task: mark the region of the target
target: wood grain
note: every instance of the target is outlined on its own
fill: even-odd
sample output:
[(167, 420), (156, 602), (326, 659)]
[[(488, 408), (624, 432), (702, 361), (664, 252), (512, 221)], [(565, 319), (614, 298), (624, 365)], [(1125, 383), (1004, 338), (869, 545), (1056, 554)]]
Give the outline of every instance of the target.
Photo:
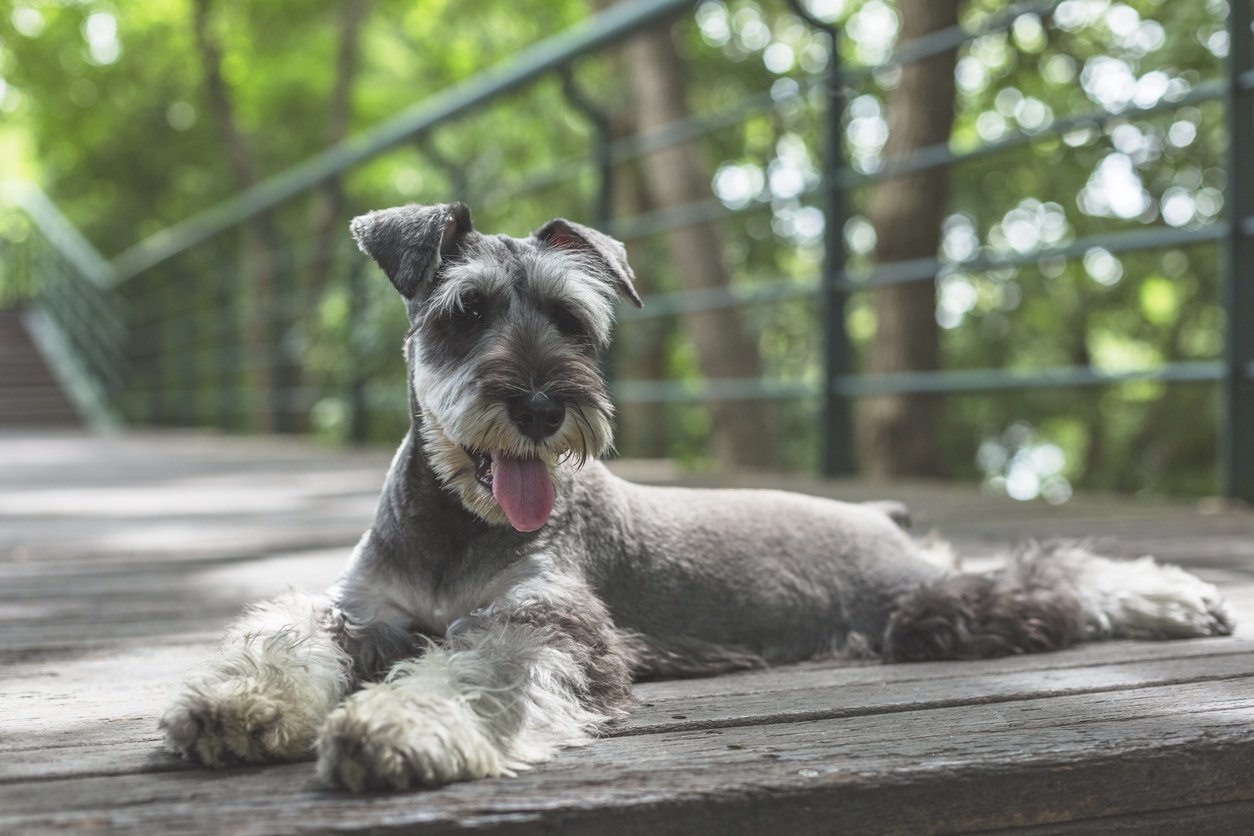
[[(940, 520), (966, 554), (993, 554), (1025, 536), (1098, 535), (1115, 555), (1157, 550), (1221, 584), (1245, 625), (1232, 638), (1169, 643), (1123, 642), (1083, 646), (1063, 653), (970, 663), (898, 665), (830, 660), (708, 679), (639, 684), (637, 711), (601, 740), (516, 777), (403, 796), (350, 797), (318, 786), (310, 763), (210, 772), (162, 752), (155, 718), (185, 673), (212, 651), (223, 628), (245, 602), (296, 586), (315, 589), (330, 583), (370, 514), (387, 454), (326, 451), (294, 443), (173, 435), (102, 440), (76, 435), (27, 434), (0, 440), (0, 626), (0, 833), (76, 831), (290, 833), (317, 831), (648, 834), (693, 833), (936, 833), (1026, 828), (1029, 833), (1244, 833), (1254, 813), (1254, 516), (1235, 508), (1099, 497), (1059, 508), (1006, 502), (954, 486), (904, 486), (901, 492), (927, 526)], [(847, 498), (883, 497), (862, 484), (798, 482), (800, 488)], [(621, 462), (656, 482), (674, 481), (675, 475)], [(769, 476), (741, 480), (778, 487), (789, 483)]]

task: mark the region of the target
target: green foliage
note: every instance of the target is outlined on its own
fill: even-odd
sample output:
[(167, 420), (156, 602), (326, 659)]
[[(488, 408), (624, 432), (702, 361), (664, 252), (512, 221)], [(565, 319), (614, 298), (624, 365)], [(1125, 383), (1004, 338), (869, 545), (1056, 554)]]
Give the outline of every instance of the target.
[[(235, 193), (235, 186), (213, 121), (191, 26), (190, 0), (97, 1), (19, 0), (0, 15), (0, 148), (24, 147), (46, 189), (105, 253), (116, 252)], [(821, 260), (821, 218), (815, 210), (824, 104), (815, 80), (827, 63), (829, 44), (780, 3), (709, 0), (674, 30), (690, 67), (694, 111), (744, 113), (700, 141), (718, 195), (733, 212), (720, 223), (737, 284), (815, 281)], [(1211, 221), (1222, 213), (1224, 133), (1222, 107), (1210, 103), (1124, 118), (970, 161), (954, 169), (946, 257), (1022, 252), (1164, 223), (1187, 227)], [(949, 368), (1093, 366), (1111, 370), (1217, 357), (1222, 337), (1216, 246), (1117, 255), (1094, 249), (1084, 258), (982, 272), (947, 269), (937, 288)], [(1079, 114), (1159, 99), (1221, 75), (1223, 2), (1103, 1), (1065, 4), (1054, 23), (1023, 19), (1009, 32), (981, 36), (960, 51), (958, 111), (951, 146), (958, 152)], [(1065, 500), (1063, 486), (1199, 493), (1213, 490), (1217, 394), (1212, 386), (1137, 384), (1083, 391), (1025, 391), (951, 397), (945, 427), (947, 467), (1004, 489), (1038, 459), (1058, 468), (1036, 474), (1038, 493)], [(520, 235), (556, 214), (590, 218), (596, 192), (587, 121), (567, 104), (557, 79), (549, 79), (354, 169), (345, 180), (350, 210), (466, 197), (482, 227)], [(305, 427), (339, 440), (351, 431), (352, 391), (364, 392), (371, 438), (392, 439), (407, 420), (399, 349), (404, 313), (390, 286), (371, 268), (354, 291), (344, 279), (361, 257), (344, 249), (325, 288), (310, 279), (310, 212), (302, 200), (280, 212), (283, 267), (278, 330), (287, 356), (299, 358), (301, 378), (294, 411), (308, 417)], [(228, 233), (142, 276), (127, 287), (136, 338), (137, 415), (170, 419), (248, 429), (246, 398), (229, 396), (255, 362), (275, 362), (270, 348), (245, 345), (237, 320), (250, 301), (233, 268), (239, 236)], [(375, 0), (361, 35), (361, 62), (352, 90), (353, 132), (364, 130), (586, 18), (584, 0), (457, 3)], [(334, 83), (338, 4), (329, 0), (219, 0), (211, 17), (236, 115), (269, 175), (324, 148), (326, 104)], [(817, 305), (805, 299), (749, 308), (768, 378), (817, 384), (819, 372)], [(841, 61), (851, 65), (884, 59), (896, 24), (894, 6), (881, 0), (829, 0), (811, 5), (842, 24)], [(848, 90), (845, 151), (855, 172), (875, 169), (884, 134), (883, 101), (896, 79), (890, 68)], [(661, 344), (666, 375), (696, 379), (694, 348), (673, 322), (644, 321), (624, 329), (617, 352), (628, 365)], [(807, 468), (817, 455), (816, 403), (788, 403), (777, 408), (784, 466)], [(709, 418), (700, 406), (672, 405), (661, 410), (667, 455), (701, 462)], [(677, 288), (660, 235), (629, 241), (644, 292), (657, 295)], [(613, 112), (625, 97), (614, 55), (580, 61), (575, 73), (582, 87)], [(848, 194), (850, 268), (866, 268), (875, 239), (864, 218), (869, 186)], [(865, 293), (850, 299), (849, 331), (861, 352), (876, 327)], [(1002, 0), (968, 0), (963, 21), (972, 28), (1006, 8)], [(768, 91), (776, 107), (743, 109), (745, 100)], [(184, 397), (152, 394), (180, 382)]]

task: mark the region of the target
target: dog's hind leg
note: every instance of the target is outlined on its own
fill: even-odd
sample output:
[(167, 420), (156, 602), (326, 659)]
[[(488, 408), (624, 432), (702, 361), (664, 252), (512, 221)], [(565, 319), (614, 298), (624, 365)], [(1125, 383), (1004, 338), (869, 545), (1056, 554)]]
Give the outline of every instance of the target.
[(343, 647), (344, 621), (328, 600), (294, 592), (252, 607), (229, 631), (219, 655), (186, 681), (160, 721), (169, 748), (210, 766), (301, 759), (310, 755), (318, 727), (351, 686), (352, 660)]
[(925, 585), (902, 597), (897, 603), (885, 633), (883, 655), (888, 661), (910, 661), (982, 658), (1062, 649), (1078, 641), (1115, 638), (1174, 639), (1231, 634), (1234, 622), (1216, 588), (1177, 567), (1159, 564), (1147, 557), (1134, 561), (1118, 561), (1096, 555), (1079, 546), (1062, 543), (1024, 548), (1002, 569), (984, 574), (954, 574)]
[(549, 759), (560, 747), (584, 743), (605, 721), (621, 715), (630, 703), (630, 661), (599, 599), (580, 582), (546, 574), (516, 588), (491, 605), (453, 623), (443, 643), (429, 647), (421, 658), (397, 664), (384, 682), (368, 686), (347, 699), (329, 718), (318, 739), (319, 774), (325, 781), (356, 791), (405, 789), (508, 774), (527, 765)]

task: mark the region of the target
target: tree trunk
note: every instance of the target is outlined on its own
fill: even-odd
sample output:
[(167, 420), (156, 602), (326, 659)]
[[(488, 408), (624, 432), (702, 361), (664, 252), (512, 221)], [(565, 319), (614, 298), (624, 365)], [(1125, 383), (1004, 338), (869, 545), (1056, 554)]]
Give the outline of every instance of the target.
[[(313, 332), (319, 302), (336, 269), (336, 251), (348, 241), (346, 209), (346, 198), (341, 177), (335, 176), (311, 194), (308, 210), (311, 235), (310, 256), (302, 298), (303, 302), (299, 315), (306, 324), (306, 335)], [(352, 116), (352, 91), (360, 64), (360, 30), (369, 12), (370, 0), (342, 0), (339, 10), (338, 33), (334, 83), (327, 105), (325, 147), (334, 146), (347, 138)], [(299, 391), (307, 377), (302, 358), (293, 358), (290, 371), (290, 384)], [(299, 430), (308, 430), (308, 414), (302, 412), (293, 427)]]
[[(860, 409), (859, 448), (862, 471), (872, 477), (931, 476), (940, 474), (939, 438), (944, 401), (936, 395), (897, 395), (866, 398)], [(877, 234), (876, 261), (880, 264), (937, 255), (948, 193), (949, 169), (936, 168), (880, 181), (872, 190), (868, 214)], [(935, 283), (926, 282), (876, 288), (872, 292), (876, 329), (866, 368), (871, 373), (937, 370), (940, 366), (939, 330), (935, 315)], [(890, 132), (885, 151), (886, 161), (949, 139), (954, 117), (956, 53), (951, 51), (902, 67), (900, 85), (888, 96), (887, 111)], [(901, 0), (899, 42), (903, 44), (933, 31), (957, 23), (960, 0)]]
[[(666, 375), (669, 340), (675, 325), (668, 317), (641, 321), (631, 328), (629, 336), (618, 336), (613, 347), (615, 375), (622, 379), (662, 379)], [(640, 458), (663, 458), (667, 456), (669, 436), (665, 405), (649, 401), (617, 404), (616, 446), (623, 455)], [(648, 192), (638, 165), (628, 162), (615, 167), (613, 178), (613, 217), (629, 217), (642, 214), (655, 208), (655, 202)], [(637, 289), (644, 299), (659, 290), (651, 269), (641, 267), (649, 264), (645, 248), (630, 241), (627, 245), (629, 260), (638, 272)], [(613, 136), (617, 138), (632, 135), (637, 131), (626, 113), (613, 117)]]
[[(351, 95), (360, 63), (360, 31), (369, 10), (369, 0), (341, 0), (338, 26), (339, 38), (337, 50), (335, 81), (327, 107), (325, 145), (330, 148), (347, 138), (352, 114)], [(338, 245), (347, 239), (347, 219), (343, 217), (345, 210), (345, 198), (342, 179), (338, 176), (329, 180), (312, 195), (310, 207), (310, 225), (312, 234), (311, 261), (306, 291), (307, 310), (316, 304), (330, 277), (334, 255)]]
[[(634, 106), (634, 123), (642, 133), (690, 116), (686, 93), (686, 69), (667, 27), (660, 27), (632, 38), (623, 49)], [(684, 324), (696, 347), (701, 370), (707, 378), (759, 378), (762, 372), (756, 341), (737, 308), (684, 315)], [(721, 462), (735, 466), (763, 467), (775, 464), (773, 436), (767, 403), (752, 401), (710, 403), (712, 452)], [(691, 142), (656, 150), (641, 161), (647, 185), (659, 208), (675, 208), (710, 198), (710, 175)], [(694, 290), (729, 286), (731, 276), (723, 260), (723, 248), (717, 229), (708, 222), (675, 227), (668, 237), (675, 273), (682, 288)]]
[[(245, 365), (255, 396), (252, 405), (253, 430), (263, 433), (272, 432), (282, 426), (281, 409), (276, 409), (276, 359), (279, 355), (274, 333), (275, 295), (279, 238), (271, 212), (262, 212), (243, 225), (240, 255), (241, 294), (246, 301), (244, 332)], [(213, 120), (238, 189), (243, 190), (255, 185), (260, 178), (257, 157), (249, 137), (239, 129), (228, 88), (222, 75), (220, 50), (210, 31), (211, 0), (193, 0), (193, 26)]]

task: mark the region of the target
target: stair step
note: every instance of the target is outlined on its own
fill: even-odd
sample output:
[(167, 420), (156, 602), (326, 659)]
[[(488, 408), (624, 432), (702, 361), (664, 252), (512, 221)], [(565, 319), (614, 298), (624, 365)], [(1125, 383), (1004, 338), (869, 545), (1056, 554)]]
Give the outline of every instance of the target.
[(60, 427), (75, 427), (80, 426), (81, 422), (76, 413), (69, 412), (63, 413), (43, 413), (28, 415), (7, 415), (0, 413), (0, 427), (9, 428), (37, 428)]
[(42, 366), (35, 366), (31, 365), (18, 367), (7, 367), (0, 363), (0, 387), (6, 388), (21, 387), (39, 384), (44, 384), (55, 387), (56, 383), (46, 368)]
[(27, 426), (62, 426), (81, 425), (81, 420), (28, 333), (20, 311), (0, 311), (0, 426), (8, 427)]

